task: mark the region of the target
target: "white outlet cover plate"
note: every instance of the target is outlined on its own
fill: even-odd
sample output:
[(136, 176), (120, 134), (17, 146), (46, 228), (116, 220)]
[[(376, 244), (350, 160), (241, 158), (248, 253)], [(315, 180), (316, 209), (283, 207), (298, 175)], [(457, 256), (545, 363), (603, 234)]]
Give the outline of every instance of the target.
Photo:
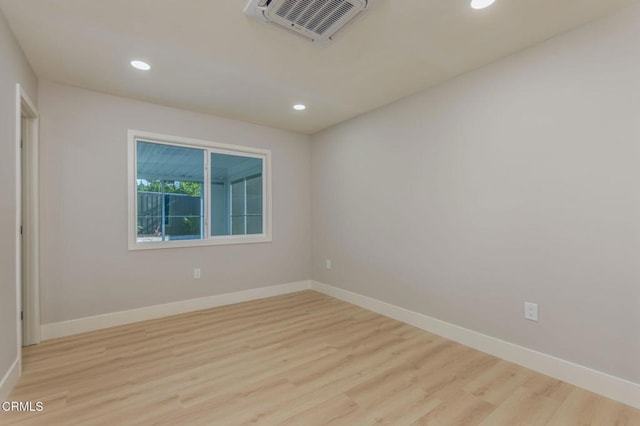
[(532, 321), (538, 321), (538, 305), (535, 303), (529, 302), (525, 302), (524, 313), (525, 318)]

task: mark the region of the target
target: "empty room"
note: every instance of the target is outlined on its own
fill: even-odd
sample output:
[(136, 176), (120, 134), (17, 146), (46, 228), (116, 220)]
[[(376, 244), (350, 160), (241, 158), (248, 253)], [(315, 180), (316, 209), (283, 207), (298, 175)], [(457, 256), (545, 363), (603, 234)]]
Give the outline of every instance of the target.
[(0, 425), (484, 425), (640, 425), (640, 0), (0, 0)]

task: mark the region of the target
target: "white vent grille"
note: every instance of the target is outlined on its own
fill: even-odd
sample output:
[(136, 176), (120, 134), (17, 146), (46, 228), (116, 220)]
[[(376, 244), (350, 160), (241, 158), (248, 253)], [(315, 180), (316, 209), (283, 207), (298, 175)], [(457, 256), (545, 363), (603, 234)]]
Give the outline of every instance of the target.
[(274, 11), (276, 15), (320, 36), (321, 36), (333, 25), (346, 15), (354, 8), (354, 4), (347, 0), (285, 0), (281, 6)]
[[(302, 34), (318, 42), (328, 42), (331, 36), (366, 8), (368, 0), (270, 0), (262, 9), (264, 18), (268, 21), (275, 23)], [(249, 13), (250, 6), (244, 11)]]

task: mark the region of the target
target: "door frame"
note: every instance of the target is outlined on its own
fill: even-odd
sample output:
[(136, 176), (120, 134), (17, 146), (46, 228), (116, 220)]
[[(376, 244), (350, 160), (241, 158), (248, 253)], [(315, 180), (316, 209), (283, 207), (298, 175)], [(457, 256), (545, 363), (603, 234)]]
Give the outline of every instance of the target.
[[(36, 108), (20, 84), (16, 84), (16, 139), (15, 143), (16, 197), (16, 288), (18, 351), (21, 360), (22, 346), (40, 343), (40, 300), (39, 265), (39, 202), (38, 179), (39, 116)], [(22, 299), (23, 278), (25, 279), (25, 286), (24, 305)], [(23, 173), (23, 152), (24, 154), (25, 173)], [(23, 202), (26, 207), (23, 221)], [(24, 240), (26, 247), (26, 251), (21, 247)], [(26, 121), (23, 134), (23, 116)], [(23, 261), (25, 273), (23, 277)], [(23, 342), (23, 329), (25, 338)], [(21, 321), (22, 311), (24, 316)]]

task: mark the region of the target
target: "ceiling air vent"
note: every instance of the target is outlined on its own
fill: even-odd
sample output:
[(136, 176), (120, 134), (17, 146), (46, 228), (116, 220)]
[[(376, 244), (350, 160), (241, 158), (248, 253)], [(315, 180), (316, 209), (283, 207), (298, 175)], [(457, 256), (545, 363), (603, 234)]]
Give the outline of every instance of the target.
[(333, 35), (351, 21), (359, 14), (367, 8), (368, 0), (249, 0), (244, 13), (253, 18), (278, 25), (307, 37), (317, 44), (326, 44), (330, 43)]

